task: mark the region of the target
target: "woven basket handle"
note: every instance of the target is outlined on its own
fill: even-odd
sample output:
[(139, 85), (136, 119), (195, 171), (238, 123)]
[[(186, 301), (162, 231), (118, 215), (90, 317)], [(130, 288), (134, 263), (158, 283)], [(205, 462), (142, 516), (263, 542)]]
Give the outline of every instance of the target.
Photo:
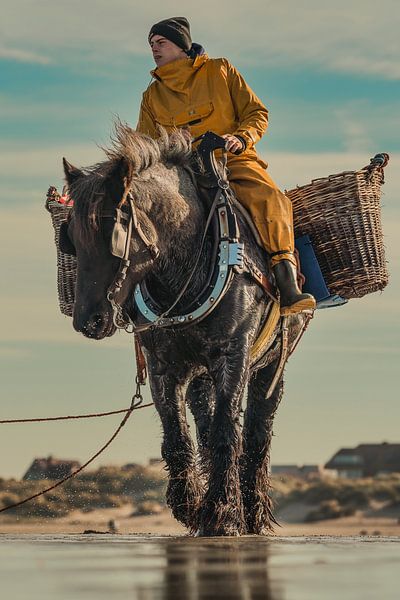
[(50, 186), (47, 192), (46, 197), (46, 201), (45, 206), (48, 211), (51, 212), (51, 210), (49, 204), (51, 202), (56, 202), (59, 200), (60, 196), (59, 192), (58, 192), (56, 187), (52, 186)]
[(370, 159), (370, 164), (363, 168), (370, 170), (376, 168), (385, 168), (389, 161), (389, 154), (385, 153), (379, 153), (374, 156), (374, 157)]
[(381, 177), (381, 184), (385, 183), (384, 182), (384, 172), (383, 170), (389, 162), (389, 154), (385, 153), (377, 153), (374, 157), (370, 159), (370, 164), (364, 167), (363, 170), (369, 171), (368, 180), (371, 183), (375, 170), (379, 170)]

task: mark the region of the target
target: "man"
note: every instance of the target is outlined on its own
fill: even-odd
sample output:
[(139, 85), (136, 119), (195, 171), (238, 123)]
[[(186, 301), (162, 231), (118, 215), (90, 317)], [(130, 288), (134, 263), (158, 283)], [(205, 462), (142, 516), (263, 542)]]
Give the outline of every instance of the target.
[(296, 280), (296, 262), (294, 254), (293, 216), (290, 200), (281, 192), (265, 170), (267, 166), (257, 155), (254, 146), (266, 131), (268, 124), (268, 111), (249, 87), (236, 69), (224, 58), (210, 60), (201, 46), (192, 43), (189, 23), (185, 17), (175, 17), (157, 22), (151, 29), (148, 38), (157, 68), (151, 73), (155, 80), (143, 94), (137, 130), (156, 138), (159, 124), (168, 130), (185, 126), (194, 138), (210, 130), (225, 138), (228, 157), (229, 180), (236, 197), (250, 212), (271, 261), (271, 265), (280, 294), (281, 315), (285, 315), (315, 308), (315, 301), (312, 295), (301, 293)]

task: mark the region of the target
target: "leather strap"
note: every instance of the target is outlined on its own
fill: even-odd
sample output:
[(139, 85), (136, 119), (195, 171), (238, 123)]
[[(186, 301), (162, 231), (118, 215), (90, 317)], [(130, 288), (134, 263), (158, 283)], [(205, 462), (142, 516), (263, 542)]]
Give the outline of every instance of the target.
[(128, 191), (127, 198), (129, 201), (131, 210), (131, 214), (133, 226), (138, 235), (143, 242), (145, 246), (148, 250), (150, 254), (153, 259), (157, 258), (159, 254), (159, 249), (155, 244), (151, 243), (144, 232), (140, 223), (138, 220), (135, 206), (133, 197), (130, 191), (129, 193)]
[(147, 377), (147, 370), (145, 358), (142, 349), (138, 336), (134, 335), (134, 342), (136, 359), (137, 375), (137, 382), (141, 385), (145, 385)]
[(257, 282), (271, 299), (278, 303), (277, 291), (265, 274), (261, 272), (251, 260), (247, 257), (245, 257), (244, 262), (247, 268), (249, 273), (253, 279)]

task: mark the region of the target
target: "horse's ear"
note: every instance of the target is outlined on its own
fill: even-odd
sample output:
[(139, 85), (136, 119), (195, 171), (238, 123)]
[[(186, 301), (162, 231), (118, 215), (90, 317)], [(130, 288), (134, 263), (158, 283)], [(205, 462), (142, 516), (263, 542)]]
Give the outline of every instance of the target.
[(66, 180), (69, 186), (82, 176), (83, 174), (81, 170), (75, 167), (67, 161), (65, 157), (63, 157), (63, 164)]

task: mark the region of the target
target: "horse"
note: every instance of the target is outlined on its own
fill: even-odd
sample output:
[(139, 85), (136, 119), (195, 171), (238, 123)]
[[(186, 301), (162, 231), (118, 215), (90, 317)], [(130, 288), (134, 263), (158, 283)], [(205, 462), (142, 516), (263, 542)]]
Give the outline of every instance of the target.
[[(163, 433), (161, 452), (168, 474), (166, 499), (174, 517), (193, 534), (204, 536), (268, 534), (277, 522), (273, 514), (270, 475), (270, 449), (274, 416), (283, 393), (283, 377), (281, 373), (270, 391), (279, 363), (282, 341), (277, 328), (263, 359), (254, 366), (250, 358), (251, 350), (273, 301), (247, 273), (238, 271), (233, 277), (223, 298), (205, 318), (183, 326), (177, 322), (169, 327), (138, 327), (137, 336), (146, 359), (152, 398), (161, 421)], [(73, 328), (87, 337), (100, 340), (115, 333), (116, 327), (109, 295), (110, 286), (119, 278), (121, 253), (110, 252), (117, 214), (134, 209), (136, 224), (124, 253), (126, 259), (124, 276), (117, 286), (118, 304), (131, 323), (140, 323), (133, 290), (142, 281), (163, 312), (174, 306), (170, 314), (176, 314), (195, 301), (207, 281), (213, 252), (212, 235), (204, 235), (208, 211), (191, 170), (192, 144), (185, 131), (161, 131), (157, 140), (136, 132), (126, 124), (118, 122), (104, 161), (81, 170), (64, 159), (65, 178), (74, 207), (66, 229), (65, 251), (77, 254), (77, 276)], [(257, 244), (247, 221), (239, 214), (240, 237), (247, 254), (262, 273), (267, 274), (267, 254)], [(285, 316), (290, 351), (304, 326), (306, 317), (302, 314)], [(196, 440), (189, 434), (186, 407), (192, 412), (196, 428)], [(244, 412), (242, 406), (247, 391), (247, 403)]]

